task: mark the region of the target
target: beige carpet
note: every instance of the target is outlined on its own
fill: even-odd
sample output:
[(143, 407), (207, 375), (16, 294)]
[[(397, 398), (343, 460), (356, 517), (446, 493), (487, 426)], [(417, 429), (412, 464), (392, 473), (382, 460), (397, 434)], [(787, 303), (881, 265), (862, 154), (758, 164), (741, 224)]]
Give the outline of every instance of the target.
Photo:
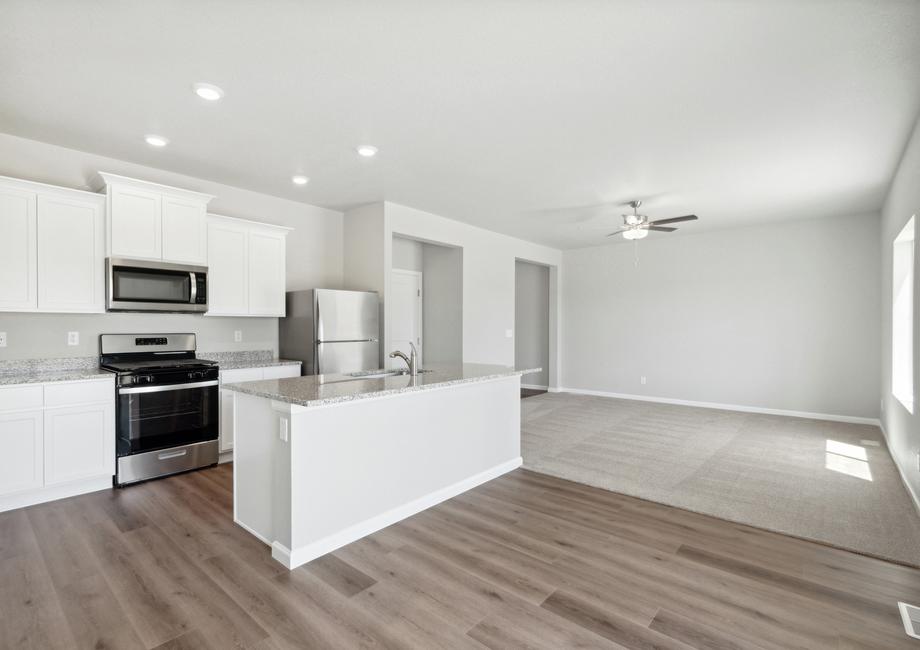
[(522, 449), (525, 467), (531, 470), (745, 524), (821, 542), (894, 561), (920, 566), (920, 522), (877, 427), (780, 416), (753, 414), (561, 393), (551, 393), (522, 400)]

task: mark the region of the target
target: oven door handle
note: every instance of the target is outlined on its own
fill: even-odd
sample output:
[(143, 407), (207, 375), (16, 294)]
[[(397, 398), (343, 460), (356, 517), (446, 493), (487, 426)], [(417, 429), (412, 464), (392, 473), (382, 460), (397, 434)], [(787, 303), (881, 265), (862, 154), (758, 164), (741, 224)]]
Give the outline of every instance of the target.
[(197, 382), (191, 383), (175, 384), (159, 386), (148, 386), (121, 388), (117, 389), (120, 395), (127, 394), (152, 393), (202, 388), (217, 386), (218, 380), (212, 380), (210, 381)]

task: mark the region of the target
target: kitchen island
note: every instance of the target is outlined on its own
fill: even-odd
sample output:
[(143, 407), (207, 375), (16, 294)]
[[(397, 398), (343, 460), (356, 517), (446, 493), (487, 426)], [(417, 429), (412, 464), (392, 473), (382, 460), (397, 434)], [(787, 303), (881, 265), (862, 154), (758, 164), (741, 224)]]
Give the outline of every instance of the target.
[(234, 520), (272, 548), (272, 557), (291, 569), (520, 466), (520, 375), (540, 370), (476, 364), (427, 368), (416, 377), (375, 372), (356, 375), (320, 375), (223, 385), (233, 394), (234, 437)]

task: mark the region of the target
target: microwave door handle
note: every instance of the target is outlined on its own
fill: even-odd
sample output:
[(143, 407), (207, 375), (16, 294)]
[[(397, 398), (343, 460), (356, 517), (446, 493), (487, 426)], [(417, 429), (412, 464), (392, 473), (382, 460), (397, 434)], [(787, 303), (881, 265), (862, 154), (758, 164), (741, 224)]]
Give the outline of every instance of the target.
[(197, 299), (197, 291), (196, 272), (189, 272), (190, 280), (190, 304), (195, 304)]

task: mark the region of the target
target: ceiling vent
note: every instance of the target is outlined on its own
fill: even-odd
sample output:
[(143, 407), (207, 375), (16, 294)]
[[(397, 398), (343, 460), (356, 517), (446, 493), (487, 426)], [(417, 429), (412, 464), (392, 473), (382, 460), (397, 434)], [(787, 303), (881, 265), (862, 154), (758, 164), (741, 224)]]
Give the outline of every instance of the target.
[(906, 634), (913, 638), (920, 639), (920, 608), (898, 601), (898, 605), (904, 626)]

